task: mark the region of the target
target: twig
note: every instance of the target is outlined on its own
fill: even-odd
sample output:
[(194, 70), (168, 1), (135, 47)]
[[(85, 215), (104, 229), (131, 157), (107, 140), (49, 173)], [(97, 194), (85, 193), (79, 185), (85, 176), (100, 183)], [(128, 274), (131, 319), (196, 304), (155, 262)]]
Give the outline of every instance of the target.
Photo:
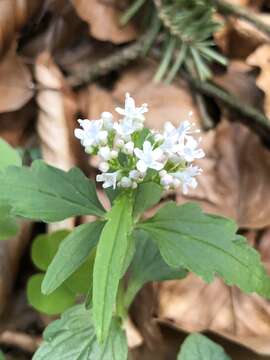
[(270, 121), (263, 113), (236, 98), (221, 88), (211, 83), (207, 82), (202, 82), (190, 76), (185, 74), (184, 76), (191, 86), (193, 88), (197, 91), (206, 95), (211, 96), (220, 101), (225, 105), (240, 115), (238, 120), (243, 123), (251, 129), (261, 137), (267, 145), (270, 145)]
[(0, 336), (0, 344), (2, 344), (14, 346), (19, 348), (25, 351), (30, 353), (34, 353), (37, 349), (41, 343), (41, 341), (42, 341), (40, 337), (31, 336), (27, 334), (21, 332), (13, 331), (4, 331)]
[[(213, 97), (221, 101), (226, 106), (238, 113), (240, 115), (239, 120), (260, 136), (267, 145), (270, 145), (270, 120), (262, 113), (256, 109), (240, 101), (221, 88), (208, 82), (201, 82), (201, 81), (182, 73), (183, 77), (187, 80), (192, 87), (199, 92)], [(89, 70), (82, 74), (74, 73), (70, 79), (69, 77), (69, 83), (73, 86), (78, 86), (87, 85), (99, 77), (107, 74), (116, 69), (141, 56), (149, 38), (149, 34), (147, 33), (138, 40), (138, 41), (122, 48), (117, 52), (109, 56), (105, 59), (100, 60), (97, 64), (89, 66)], [(160, 55), (158, 51), (158, 58)]]
[(254, 25), (257, 29), (261, 31), (270, 37), (270, 26), (268, 25), (264, 22), (260, 20), (258, 16), (254, 15), (251, 11), (246, 10), (244, 7), (231, 4), (224, 0), (211, 0), (214, 5), (219, 12), (225, 15), (232, 15), (236, 17), (241, 18)]
[(118, 51), (107, 57), (99, 61), (95, 64), (89, 67), (88, 71), (82, 73), (76, 72), (69, 80), (70, 85), (74, 87), (89, 83), (101, 76), (105, 75), (112, 71), (116, 70), (121, 67), (138, 58), (142, 53), (145, 46), (146, 46), (149, 34), (147, 33), (142, 36), (135, 42), (122, 48)]

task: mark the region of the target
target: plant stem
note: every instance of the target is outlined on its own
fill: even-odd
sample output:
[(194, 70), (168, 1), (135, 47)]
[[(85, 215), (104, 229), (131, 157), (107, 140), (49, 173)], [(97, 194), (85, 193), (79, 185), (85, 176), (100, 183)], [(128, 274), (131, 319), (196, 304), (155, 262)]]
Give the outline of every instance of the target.
[(213, 3), (217, 10), (221, 13), (225, 15), (232, 15), (236, 17), (240, 18), (254, 25), (257, 29), (261, 31), (267, 35), (270, 36), (270, 26), (265, 23), (266, 22), (261, 21), (259, 17), (255, 15), (249, 10), (249, 11), (244, 8), (244, 7), (231, 4), (224, 0), (212, 0)]
[(116, 304), (116, 313), (121, 319), (125, 319), (127, 316), (127, 309), (125, 305), (125, 297), (124, 284), (122, 279), (119, 284), (117, 295)]

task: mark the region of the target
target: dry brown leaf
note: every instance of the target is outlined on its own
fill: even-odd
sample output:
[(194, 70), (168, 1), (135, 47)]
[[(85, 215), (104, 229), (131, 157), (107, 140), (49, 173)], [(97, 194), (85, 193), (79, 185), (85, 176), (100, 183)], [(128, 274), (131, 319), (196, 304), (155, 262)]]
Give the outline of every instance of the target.
[(43, 156), (47, 163), (60, 168), (66, 170), (77, 164), (84, 168), (86, 166), (84, 153), (82, 148), (74, 136), (74, 130), (77, 126), (76, 116), (77, 110), (76, 98), (67, 84), (63, 75), (52, 59), (49, 53), (43, 52), (37, 59), (35, 73), (37, 81), (39, 85), (39, 90), (37, 96), (37, 101), (39, 106), (38, 123), (37, 128), (40, 139)]
[[(259, 31), (256, 27), (249, 23), (243, 20), (239, 19), (235, 19), (229, 18), (225, 24), (220, 30), (215, 33), (214, 37), (217, 44), (222, 50), (225, 55), (231, 58), (240, 59), (244, 59), (248, 56), (259, 46), (265, 43), (269, 42), (269, 38), (263, 33)], [(259, 18), (269, 24), (270, 24), (270, 18), (269, 14), (259, 14)]]
[(254, 8), (260, 8), (262, 6), (263, 2), (263, 0), (226, 0), (227, 2), (232, 4), (233, 5), (249, 7)]
[[(44, 160), (48, 163), (64, 170), (69, 170), (72, 166), (79, 165), (83, 170), (88, 170), (88, 165), (86, 156), (79, 142), (74, 136), (74, 130), (77, 125), (76, 119), (77, 109), (76, 97), (68, 86), (62, 73), (52, 59), (48, 52), (43, 52), (37, 59), (35, 73), (37, 82), (40, 89), (37, 95), (37, 102), (39, 106), (39, 110), (37, 128)], [(72, 229), (75, 225), (75, 218), (71, 218), (64, 221), (51, 224), (48, 229), (49, 233), (60, 229)]]
[(157, 84), (152, 81), (154, 72), (153, 67), (146, 63), (143, 63), (124, 72), (115, 86), (112, 92), (102, 89), (95, 85), (91, 85), (88, 89), (80, 98), (80, 108), (84, 115), (92, 119), (99, 118), (100, 114), (105, 109), (115, 114), (114, 107), (123, 105), (125, 94), (128, 91), (135, 99), (137, 104), (148, 103), (149, 107), (149, 111), (146, 117), (146, 126), (156, 129), (161, 128), (166, 121), (170, 121), (176, 125), (188, 118), (191, 111), (193, 112), (192, 121), (199, 123), (199, 116), (192, 97), (188, 89), (183, 83), (179, 85), (172, 84), (168, 85), (161, 83)]
[(33, 139), (35, 139), (35, 123), (36, 109), (34, 101), (31, 101), (22, 108), (18, 110), (13, 112), (3, 113), (0, 114), (0, 121), (1, 125), (0, 132), (0, 136), (10, 143), (12, 146), (17, 147), (19, 146), (22, 147), (34, 142)]
[(121, 12), (117, 6), (117, 2), (107, 2), (99, 0), (71, 0), (79, 16), (85, 21), (89, 24), (89, 29), (92, 36), (100, 40), (105, 41), (109, 41), (118, 44), (124, 43), (135, 39), (137, 35), (135, 28), (130, 24), (123, 27), (120, 26), (119, 21), (121, 14)]
[(10, 50), (0, 62), (0, 112), (7, 112), (14, 111), (21, 108), (30, 100), (33, 95), (33, 86), (31, 74), (29, 70), (20, 57), (16, 54), (15, 43)]
[(16, 36), (17, 31), (24, 26), (31, 16), (39, 9), (42, 4), (44, 4), (44, 0), (1, 0), (0, 3), (0, 56), (9, 48)]
[(268, 44), (263, 44), (265, 45), (260, 46), (257, 50), (248, 57), (247, 62), (250, 65), (255, 66), (260, 68), (260, 74), (258, 75), (256, 83), (258, 87), (259, 88), (264, 92), (265, 96), (264, 105), (264, 109), (266, 114), (270, 119), (270, 45)]
[(198, 178), (199, 185), (196, 190), (191, 190), (187, 196), (179, 195), (178, 201), (182, 202), (187, 200), (198, 201), (206, 211), (224, 215), (235, 219), (240, 227), (258, 229), (270, 225), (270, 203), (266, 201), (270, 192), (270, 152), (261, 143), (257, 136), (241, 124), (227, 122), (224, 119), (218, 127), (213, 137), (212, 134), (204, 136), (202, 144), (206, 147), (207, 158), (200, 160), (200, 166), (204, 169), (204, 173)]
[(253, 69), (251, 65), (247, 65), (245, 62), (238, 60), (232, 60), (229, 65), (225, 73), (218, 74), (214, 76), (214, 81), (220, 86), (245, 103), (261, 109), (262, 111), (263, 95), (256, 85), (256, 74)]
[(159, 309), (158, 313), (159, 319), (188, 332), (210, 330), (230, 339), (246, 346), (262, 354), (270, 354), (270, 307), (269, 302), (256, 295), (246, 295), (236, 288), (228, 288), (221, 280), (217, 279), (212, 284), (207, 284), (191, 273), (185, 280), (165, 282), (159, 285)]
[[(11, 294), (16, 277), (18, 269), (19, 262), (24, 251), (30, 239), (31, 232), (32, 228), (32, 223), (28, 221), (20, 223), (20, 230), (18, 234), (13, 238), (0, 242), (0, 318), (4, 319), (7, 314), (7, 308), (11, 301)], [(2, 331), (1, 326), (2, 321), (0, 320), (0, 331)]]

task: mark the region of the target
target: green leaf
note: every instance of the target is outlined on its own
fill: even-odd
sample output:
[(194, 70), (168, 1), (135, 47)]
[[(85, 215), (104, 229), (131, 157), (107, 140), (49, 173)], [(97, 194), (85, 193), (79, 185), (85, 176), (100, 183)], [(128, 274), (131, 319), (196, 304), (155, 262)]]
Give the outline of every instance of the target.
[(36, 267), (41, 270), (46, 271), (49, 265), (52, 261), (58, 249), (61, 242), (70, 234), (70, 230), (61, 230), (48, 234), (42, 234), (37, 236), (34, 240), (32, 245), (31, 254), (32, 260)]
[(60, 319), (50, 324), (44, 332), (44, 342), (34, 355), (33, 360), (49, 360), (47, 359), (59, 360), (127, 360), (128, 354), (128, 350), (126, 337), (116, 318), (112, 321), (107, 341), (102, 346), (98, 343), (92, 321), (92, 315), (91, 311), (85, 309), (84, 305), (77, 305), (65, 312)]
[(108, 221), (104, 227), (98, 245), (94, 267), (93, 280), (93, 317), (98, 339), (102, 342), (106, 339), (109, 329), (116, 298), (117, 291), (128, 248), (128, 240), (132, 225), (132, 206), (133, 202), (131, 197), (127, 194), (119, 197), (115, 202), (111, 210), (107, 215)]
[(96, 251), (94, 249), (83, 264), (65, 281), (65, 283), (73, 292), (86, 295), (88, 293), (90, 286), (92, 289), (93, 277), (93, 270)]
[(176, 360), (231, 360), (229, 356), (227, 356), (222, 347), (201, 334), (193, 334), (188, 336), (182, 345), (181, 350)]
[(104, 222), (98, 221), (81, 225), (75, 228), (75, 230), (62, 241), (55, 257), (54, 258), (47, 271), (42, 286), (42, 292), (45, 294), (49, 294), (52, 292), (74, 273), (86, 260), (90, 253), (97, 244), (101, 232), (104, 225)]
[(4, 240), (14, 236), (17, 234), (19, 228), (15, 217), (10, 214), (10, 206), (8, 205), (1, 204), (0, 207), (0, 240)]
[(154, 205), (159, 202), (162, 194), (162, 190), (161, 186), (155, 183), (151, 182), (146, 182), (148, 183), (143, 183), (138, 186), (138, 188), (136, 192), (134, 208), (134, 217), (136, 217), (143, 212)]
[(270, 297), (270, 280), (260, 260), (259, 254), (251, 247), (246, 242), (244, 238), (235, 234), (237, 228), (235, 223), (231, 220), (216, 216), (204, 214), (198, 206), (194, 204), (186, 204), (178, 207), (175, 203), (169, 203), (160, 210), (155, 216), (137, 226), (148, 232), (156, 242), (164, 259), (170, 266), (175, 267), (182, 266), (202, 277), (205, 281), (211, 282), (216, 274), (222, 277), (228, 285), (236, 285), (246, 292), (256, 292), (263, 296)]
[(5, 360), (5, 356), (3, 352), (0, 350), (0, 360)]
[(87, 215), (91, 215), (104, 216), (104, 210), (97, 197), (96, 191), (94, 183), (85, 176), (78, 168), (74, 168), (67, 172), (61, 170), (46, 164), (40, 160), (35, 160), (31, 167), (7, 167), (0, 176), (0, 188), (1, 186), (0, 200), (7, 202), (11, 205), (13, 214), (20, 216), (43, 221), (50, 222), (63, 220), (72, 216)]
[(136, 240), (136, 252), (130, 267), (130, 276), (127, 290), (125, 296), (125, 302), (128, 307), (133, 300), (136, 294), (147, 282), (156, 281), (161, 281), (184, 278), (187, 274), (186, 270), (182, 268), (177, 269), (169, 267), (166, 262), (162, 258), (158, 249), (154, 242), (150, 240), (149, 236), (145, 231), (138, 230), (133, 233)]
[(74, 304), (75, 300), (75, 294), (69, 290), (67, 286), (63, 284), (63, 285), (49, 295), (43, 295), (41, 292), (41, 284), (44, 278), (44, 274), (36, 274), (31, 277), (28, 281), (27, 286), (27, 297), (30, 304), (39, 311), (47, 314), (52, 315), (61, 313), (67, 309)]
[(22, 162), (21, 157), (20, 157), (18, 152), (5, 141), (2, 139), (0, 139), (0, 170), (1, 170), (8, 166), (13, 165), (17, 166), (21, 166)]
[(105, 192), (107, 196), (110, 201), (111, 206), (112, 205), (114, 201), (120, 193), (121, 190), (119, 188), (113, 189), (111, 186), (110, 188), (106, 188), (105, 191)]

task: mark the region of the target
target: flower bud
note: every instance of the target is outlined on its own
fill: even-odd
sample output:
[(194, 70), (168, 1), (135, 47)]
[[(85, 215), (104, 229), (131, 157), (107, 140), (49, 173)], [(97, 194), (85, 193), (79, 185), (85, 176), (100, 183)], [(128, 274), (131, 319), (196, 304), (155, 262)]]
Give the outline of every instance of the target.
[(129, 178), (133, 180), (138, 180), (140, 177), (140, 172), (137, 170), (131, 170), (129, 173)]
[(102, 172), (106, 172), (108, 171), (110, 166), (109, 165), (107, 162), (101, 162), (99, 165), (99, 170)]
[(131, 179), (130, 179), (127, 177), (123, 177), (120, 182), (121, 186), (124, 188), (128, 188), (132, 186), (132, 182)]
[(124, 145), (124, 149), (126, 154), (131, 155), (133, 154), (134, 147), (134, 143), (131, 141), (129, 142)]

